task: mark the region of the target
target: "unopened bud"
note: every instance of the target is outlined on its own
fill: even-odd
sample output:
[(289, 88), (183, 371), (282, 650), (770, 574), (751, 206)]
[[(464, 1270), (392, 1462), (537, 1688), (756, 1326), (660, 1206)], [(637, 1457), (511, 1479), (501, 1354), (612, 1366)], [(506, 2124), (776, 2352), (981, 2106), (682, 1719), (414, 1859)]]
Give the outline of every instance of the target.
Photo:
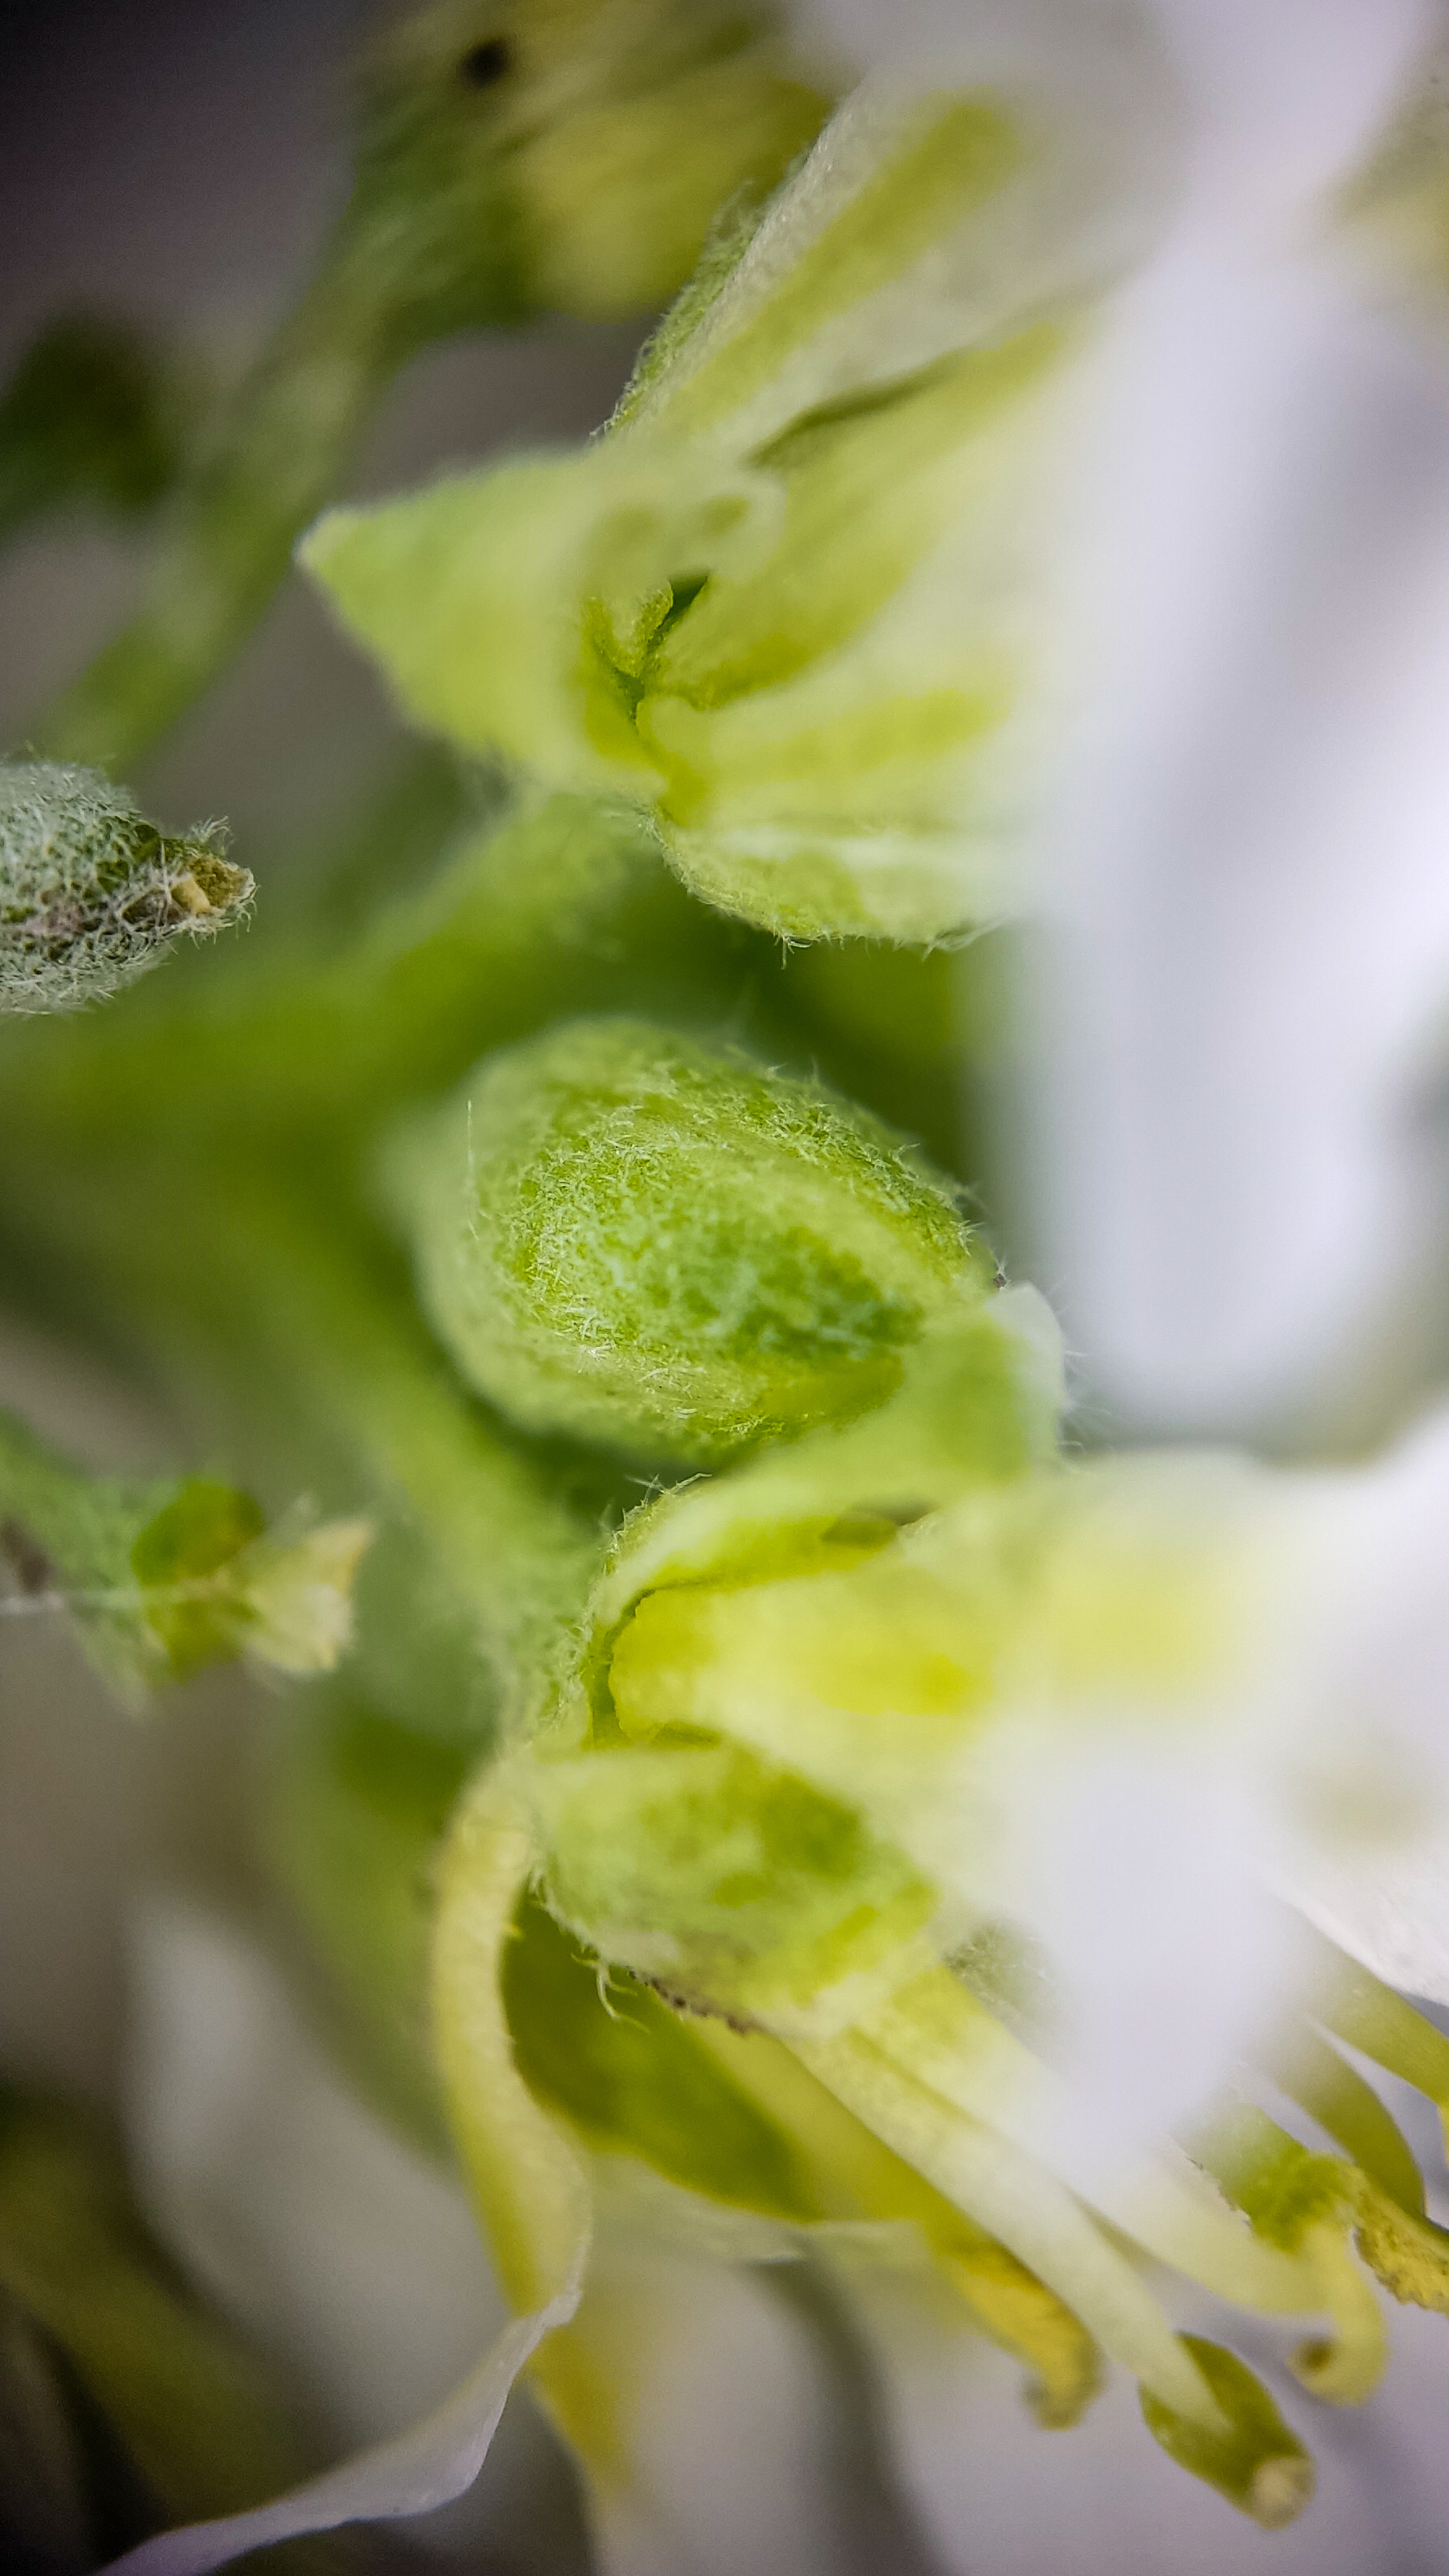
[(129, 794), (98, 771), (50, 763), (4, 762), (0, 764), (0, 1011), (27, 1013), (63, 1011), (108, 998), (159, 962), (180, 935), (207, 936), (241, 918), (254, 890), (252, 876), (224, 857), (220, 828), (211, 824), (183, 837), (168, 838), (137, 809)]
[(633, 1020), (578, 1021), (486, 1062), (398, 1162), (411, 1210), (424, 1294), (442, 1338), (468, 1381), (526, 1427), (601, 1441), (648, 1460), (705, 1466), (810, 1423), (863, 1410), (895, 1388), (904, 1352), (930, 1323), (982, 1298), (994, 1273), (965, 1225), (953, 1190), (896, 1134), (816, 1085), (775, 1073), (741, 1056)]

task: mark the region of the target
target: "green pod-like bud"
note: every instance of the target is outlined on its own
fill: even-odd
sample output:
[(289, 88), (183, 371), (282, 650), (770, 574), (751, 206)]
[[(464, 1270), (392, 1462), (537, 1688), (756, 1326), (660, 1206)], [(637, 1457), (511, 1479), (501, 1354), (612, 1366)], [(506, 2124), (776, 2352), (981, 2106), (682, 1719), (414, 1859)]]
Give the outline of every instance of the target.
[(140, 812), (129, 794), (98, 771), (51, 763), (0, 762), (0, 1011), (31, 1013), (62, 1011), (107, 998), (154, 966), (181, 935), (207, 936), (241, 918), (254, 890), (251, 874), (225, 858), (215, 825), (175, 838), (166, 836)]
[(394, 1159), (409, 1205), (424, 1300), (441, 1336), (466, 1379), (525, 1427), (597, 1440), (649, 1461), (695, 1467), (881, 1400), (898, 1382), (903, 1352), (930, 1326), (985, 1295), (994, 1270), (962, 1219), (956, 1193), (898, 1135), (813, 1084), (774, 1073), (738, 1054), (626, 1018), (578, 1021), (487, 1061)]

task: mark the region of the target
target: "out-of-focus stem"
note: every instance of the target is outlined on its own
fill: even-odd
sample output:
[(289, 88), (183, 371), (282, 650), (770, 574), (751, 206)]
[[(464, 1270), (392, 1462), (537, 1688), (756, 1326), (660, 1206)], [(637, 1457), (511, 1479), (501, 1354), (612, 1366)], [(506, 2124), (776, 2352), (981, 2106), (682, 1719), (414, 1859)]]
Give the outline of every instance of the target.
[(343, 252), (323, 267), (252, 372), (176, 504), (133, 615), (36, 727), (34, 738), (49, 756), (125, 771), (214, 679), (254, 623), (287, 566), (296, 537), (332, 491), (381, 392), (406, 349), (388, 323), (360, 260)]
[[(137, 1355), (170, 1392), (197, 1410), (207, 1437), (223, 1436), (257, 1486), (281, 1503), (325, 1479), (328, 1499), (355, 1509), (375, 1502), (418, 1532), (448, 1600), (508, 1702), (537, 1669), (583, 1601), (603, 1547), (598, 1511), (574, 1502), (548, 1456), (513, 1439), (455, 1385), (414, 1311), (405, 1278), (390, 1267), (386, 1249), (318, 1188), (310, 1196), (248, 1166), (228, 1167), (219, 1187), (167, 1160), (156, 1166), (70, 1174), (46, 1202), (49, 1262), (61, 1276), (89, 1258), (93, 1305), (88, 1321)], [(104, 1272), (96, 1273), (95, 1246), (105, 1245)]]

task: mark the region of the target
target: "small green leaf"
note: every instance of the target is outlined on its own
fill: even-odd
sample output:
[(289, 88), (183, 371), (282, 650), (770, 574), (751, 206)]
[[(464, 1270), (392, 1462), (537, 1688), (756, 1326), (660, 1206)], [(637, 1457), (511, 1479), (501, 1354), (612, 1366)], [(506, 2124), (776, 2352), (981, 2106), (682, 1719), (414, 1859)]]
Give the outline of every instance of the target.
[(131, 1551), (131, 1566), (145, 1593), (183, 1595), (147, 1603), (144, 1615), (166, 1658), (173, 1678), (182, 1679), (214, 1662), (228, 1660), (237, 1652), (235, 1603), (217, 1590), (187, 1598), (185, 1592), (228, 1565), (265, 1527), (262, 1512), (250, 1496), (212, 1480), (190, 1478), (138, 1536)]
[(156, 965), (180, 936), (209, 936), (243, 918), (253, 891), (253, 878), (225, 858), (217, 826), (199, 827), (190, 837), (166, 838), (102, 772), (50, 763), (4, 761), (0, 763), (0, 1012), (36, 1013), (75, 1009), (111, 996)]

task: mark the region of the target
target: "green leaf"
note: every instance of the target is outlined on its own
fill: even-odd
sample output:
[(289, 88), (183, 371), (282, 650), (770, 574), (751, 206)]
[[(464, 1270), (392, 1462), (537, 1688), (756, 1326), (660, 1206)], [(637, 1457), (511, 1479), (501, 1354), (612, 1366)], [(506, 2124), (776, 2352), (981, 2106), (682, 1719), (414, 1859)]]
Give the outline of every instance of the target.
[[(137, 1537), (131, 1551), (131, 1567), (144, 1593), (182, 1593), (228, 1564), (262, 1532), (264, 1517), (251, 1496), (211, 1480), (190, 1478)], [(230, 1660), (237, 1651), (235, 1602), (214, 1590), (209, 1597), (159, 1599), (145, 1606), (145, 1617), (165, 1656), (172, 1678), (182, 1679), (213, 1662)]]

